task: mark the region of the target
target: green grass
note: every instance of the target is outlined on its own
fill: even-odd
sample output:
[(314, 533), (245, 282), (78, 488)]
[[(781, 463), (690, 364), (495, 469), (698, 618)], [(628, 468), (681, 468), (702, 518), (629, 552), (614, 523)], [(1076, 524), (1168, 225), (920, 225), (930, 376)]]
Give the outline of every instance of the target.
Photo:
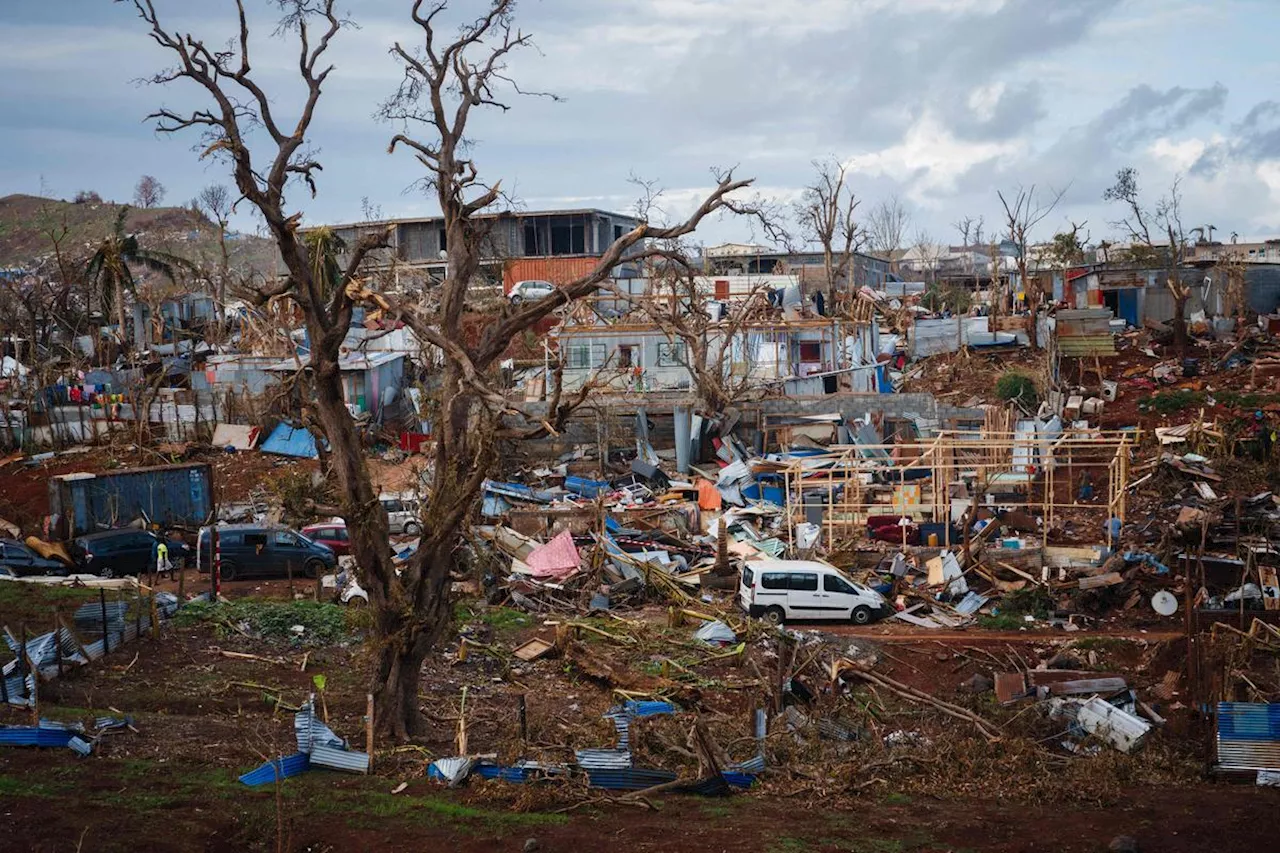
[(1001, 613), (996, 615), (979, 615), (977, 620), (979, 627), (990, 630), (1018, 630), (1027, 624), (1021, 615)]
[(802, 839), (792, 837), (784, 836), (773, 841), (766, 849), (770, 853), (802, 853), (811, 849), (812, 845)]
[(1162, 391), (1150, 396), (1139, 398), (1137, 402), (1140, 410), (1149, 410), (1165, 415), (1176, 414), (1188, 409), (1205, 405), (1206, 401), (1206, 396), (1203, 392), (1185, 389)]
[(911, 803), (912, 799), (909, 795), (899, 792), (894, 792), (884, 796), (884, 802), (889, 805), (906, 805)]
[[(22, 623), (26, 623), (30, 635), (35, 636), (52, 630), (53, 608), (57, 608), (69, 621), (73, 611), (84, 602), (98, 599), (98, 590), (10, 581), (0, 581), (0, 624), (6, 624), (15, 634), (20, 632)], [(108, 597), (114, 600), (114, 593), (109, 593)]]
[[(247, 599), (225, 603), (191, 602), (178, 611), (172, 622), (179, 628), (202, 623), (214, 624), (223, 635), (234, 630), (231, 626), (247, 623), (251, 632), (268, 638), (287, 639), (310, 645), (329, 645), (351, 637), (353, 632), (352, 611), (341, 605), (325, 602), (303, 601), (284, 602)], [(299, 638), (292, 631), (293, 625), (302, 625), (305, 630)]]
[(1072, 643), (1071, 648), (1082, 650), (1112, 651), (1129, 647), (1133, 645), (1133, 641), (1124, 638), (1108, 637), (1086, 637)]
[(461, 623), (478, 621), (493, 628), (494, 632), (503, 633), (514, 632), (528, 627), (534, 624), (533, 617), (519, 610), (503, 607), (474, 607), (467, 603), (460, 603), (455, 606), (455, 621)]
[(16, 777), (0, 775), (0, 797), (17, 796), (23, 796), (37, 798), (53, 798), (63, 793), (71, 787), (70, 783), (62, 781), (51, 781), (46, 779), (37, 781), (28, 776)]
[(565, 815), (542, 813), (522, 813), (481, 809), (430, 796), (392, 795), (381, 790), (351, 791), (333, 791), (331, 796), (340, 801), (348, 813), (347, 824), (354, 828), (375, 828), (383, 825), (388, 819), (413, 823), (437, 825), (441, 823), (469, 825), (480, 824), (487, 828), (511, 829), (521, 827), (563, 825), (570, 819)]

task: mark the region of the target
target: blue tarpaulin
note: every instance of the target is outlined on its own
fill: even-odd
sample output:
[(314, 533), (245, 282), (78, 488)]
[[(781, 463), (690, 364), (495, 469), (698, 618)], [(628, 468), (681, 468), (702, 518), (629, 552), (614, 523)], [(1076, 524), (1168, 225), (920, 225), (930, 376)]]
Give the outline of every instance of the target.
[(280, 422), (260, 447), (262, 452), (298, 458), (318, 458), (318, 453), (315, 436), (304, 428), (295, 427), (287, 422)]

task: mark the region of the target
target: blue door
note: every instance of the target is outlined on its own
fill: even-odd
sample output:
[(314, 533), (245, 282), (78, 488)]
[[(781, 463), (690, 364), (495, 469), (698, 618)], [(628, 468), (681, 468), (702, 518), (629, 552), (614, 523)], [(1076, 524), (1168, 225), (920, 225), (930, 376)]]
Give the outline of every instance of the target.
[(1135, 327), (1140, 325), (1138, 314), (1138, 290), (1134, 288), (1117, 290), (1117, 314), (1130, 325)]

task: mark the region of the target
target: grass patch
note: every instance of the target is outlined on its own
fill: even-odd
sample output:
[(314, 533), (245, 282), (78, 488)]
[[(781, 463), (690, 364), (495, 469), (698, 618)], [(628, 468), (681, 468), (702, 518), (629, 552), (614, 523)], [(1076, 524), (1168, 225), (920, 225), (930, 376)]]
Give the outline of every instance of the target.
[(520, 610), (504, 607), (473, 607), (465, 603), (459, 603), (455, 608), (455, 621), (461, 623), (478, 621), (490, 627), (497, 633), (515, 632), (533, 625), (534, 621), (532, 616)]
[[(222, 636), (235, 631), (233, 627), (247, 622), (249, 631), (267, 638), (288, 639), (302, 644), (329, 645), (351, 637), (354, 627), (349, 611), (344, 606), (327, 602), (299, 601), (286, 602), (255, 600), (240, 600), (226, 603), (191, 602), (178, 611), (172, 622), (178, 627), (189, 627), (199, 623), (213, 624)], [(303, 625), (304, 633), (299, 637), (292, 632), (293, 625)]]
[(52, 798), (58, 796), (71, 787), (69, 783), (63, 782), (51, 782), (47, 780), (35, 781), (28, 777), (16, 777), (0, 775), (0, 797), (15, 797)]
[(1086, 637), (1072, 643), (1070, 647), (1076, 649), (1087, 651), (1091, 650), (1102, 651), (1111, 651), (1126, 648), (1132, 645), (1133, 641), (1125, 638), (1111, 637)]
[(770, 844), (766, 849), (770, 853), (799, 853), (810, 850), (812, 845), (802, 839), (791, 837), (781, 837)]
[(352, 828), (374, 828), (385, 825), (385, 821), (390, 819), (408, 822), (430, 824), (449, 823), (466, 825), (477, 823), (489, 828), (510, 828), (559, 825), (567, 823), (569, 819), (566, 815), (542, 813), (524, 813), (488, 810), (460, 804), (444, 799), (403, 795), (392, 795), (382, 791), (353, 791), (336, 794), (352, 810), (347, 822)]
[(912, 803), (912, 797), (906, 794), (899, 792), (894, 792), (884, 796), (884, 802), (889, 805), (906, 805)]
[(0, 622), (7, 624), (13, 631), (18, 632), (22, 623), (26, 623), (32, 636), (52, 631), (52, 608), (57, 607), (69, 620), (73, 611), (86, 601), (98, 600), (98, 590), (11, 581), (0, 581)]
[(1206, 396), (1204, 392), (1187, 389), (1178, 389), (1159, 392), (1153, 395), (1139, 398), (1137, 402), (1140, 411), (1152, 411), (1164, 415), (1176, 414), (1191, 408), (1206, 405)]
[(1001, 630), (1008, 631), (1019, 630), (1027, 625), (1022, 616), (1002, 613), (993, 615), (979, 614), (977, 622), (980, 628), (991, 630)]

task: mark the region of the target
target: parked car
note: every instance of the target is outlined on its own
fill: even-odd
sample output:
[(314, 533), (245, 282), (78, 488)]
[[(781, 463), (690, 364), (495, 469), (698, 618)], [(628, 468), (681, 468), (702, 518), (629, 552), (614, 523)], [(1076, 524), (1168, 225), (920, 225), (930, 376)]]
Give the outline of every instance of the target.
[[(287, 528), (248, 524), (222, 526), (218, 528), (221, 579), (229, 581), (254, 576), (286, 576), (291, 568), (294, 573), (314, 578), (337, 567), (337, 559), (332, 549), (296, 531)], [(212, 565), (210, 528), (201, 529), (197, 543), (199, 568), (202, 573), (210, 573)]]
[(392, 535), (416, 536), (421, 534), (421, 502), (411, 493), (387, 493), (380, 495), (379, 500), (388, 518), (389, 530)]
[[(70, 549), (73, 557), (85, 572), (107, 578), (146, 574), (155, 568), (156, 549), (159, 539), (153, 532), (131, 528), (123, 528), (93, 533), (78, 537), (72, 541)], [(170, 562), (178, 566), (183, 558), (186, 546), (179, 542), (167, 541)]]
[(739, 606), (753, 617), (763, 617), (776, 625), (794, 619), (850, 620), (856, 624), (863, 625), (892, 614), (894, 610), (880, 593), (851, 580), (834, 567), (821, 562), (798, 560), (761, 560), (747, 562), (742, 569), (738, 599)]
[(69, 574), (69, 569), (65, 564), (57, 560), (42, 557), (23, 543), (15, 539), (0, 539), (0, 567), (8, 569), (14, 577), (37, 576), (65, 576)]
[(526, 280), (515, 283), (507, 296), (512, 305), (518, 305), (524, 302), (537, 300), (547, 296), (555, 291), (555, 286), (549, 282), (540, 280)]
[(313, 524), (305, 527), (301, 531), (305, 536), (313, 541), (326, 546), (338, 556), (350, 554), (350, 543), (345, 523), (339, 521)]

